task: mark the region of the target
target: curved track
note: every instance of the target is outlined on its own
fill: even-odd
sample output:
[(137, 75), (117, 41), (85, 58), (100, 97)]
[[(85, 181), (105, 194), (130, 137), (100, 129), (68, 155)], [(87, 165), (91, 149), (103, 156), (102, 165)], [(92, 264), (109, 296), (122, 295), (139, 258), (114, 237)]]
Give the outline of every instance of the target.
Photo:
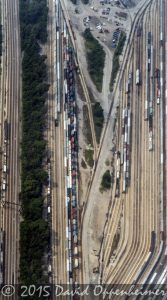
[[(156, 93), (154, 79), (151, 75), (151, 70), (149, 75), (150, 91), (150, 98), (152, 98), (154, 115), (153, 113), (153, 151), (149, 151), (149, 133), (148, 122), (144, 121), (145, 99), (145, 84), (147, 61), (147, 52), (146, 48), (147, 42), (147, 36), (149, 29), (152, 33), (153, 37), (153, 47), (157, 58), (153, 60), (155, 70), (158, 64), (159, 46), (157, 27), (158, 29), (157, 10), (157, 3), (155, 0), (140, 21), (143, 29), (141, 37), (135, 36), (133, 45), (134, 51), (131, 65), (129, 62), (129, 69), (124, 73), (126, 79), (129, 71), (133, 70), (134, 77), (133, 82), (131, 102), (132, 106), (132, 137), (131, 160), (131, 171), (130, 186), (125, 196), (121, 195), (120, 199), (117, 199), (117, 215), (115, 210), (104, 235), (111, 235), (106, 241), (103, 252), (103, 272), (102, 281), (108, 283), (123, 283), (130, 284), (134, 282), (138, 277), (146, 264), (152, 256), (156, 257), (159, 249), (160, 241), (160, 214), (159, 216), (160, 206), (159, 196), (160, 188), (160, 181), (158, 175), (160, 171), (160, 145), (159, 124), (160, 116), (159, 107), (156, 103)], [(121, 219), (122, 232), (118, 246), (111, 261), (111, 247), (118, 225), (122, 212), (124, 213)], [(142, 82), (141, 86), (136, 86), (135, 81), (136, 69), (140, 69)], [(153, 243), (152, 232), (154, 231), (156, 235), (155, 241)], [(122, 100), (126, 105), (126, 96)], [(125, 205), (121, 211), (122, 202)]]

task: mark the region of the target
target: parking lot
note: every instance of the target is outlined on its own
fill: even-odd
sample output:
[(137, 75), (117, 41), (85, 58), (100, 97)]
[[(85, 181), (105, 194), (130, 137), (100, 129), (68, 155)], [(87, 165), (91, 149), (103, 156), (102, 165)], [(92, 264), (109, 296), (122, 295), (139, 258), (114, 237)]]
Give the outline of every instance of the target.
[[(115, 48), (117, 44), (118, 38), (119, 40), (119, 35), (121, 31), (126, 31), (126, 26), (124, 25), (128, 22), (129, 16), (128, 18), (128, 13), (125, 12), (125, 8), (114, 5), (110, 0), (105, 1), (101, 0), (100, 2), (96, 0), (97, 6), (89, 5), (90, 14), (83, 18), (83, 29), (84, 31), (84, 27), (88, 28), (92, 31), (96, 38), (100, 39), (103, 42), (111, 49)], [(121, 18), (120, 14), (125, 17)]]

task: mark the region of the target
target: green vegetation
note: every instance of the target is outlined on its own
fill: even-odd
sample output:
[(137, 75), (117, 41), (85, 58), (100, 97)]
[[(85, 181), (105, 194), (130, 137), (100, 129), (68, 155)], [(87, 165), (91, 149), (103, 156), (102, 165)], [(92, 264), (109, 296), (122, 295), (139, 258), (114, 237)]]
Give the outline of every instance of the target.
[(107, 158), (105, 162), (106, 166), (109, 166), (110, 164), (110, 162)]
[(126, 36), (125, 32), (121, 32), (118, 44), (116, 50), (115, 48), (115, 53), (113, 54), (116, 54), (118, 56), (122, 54), (123, 48), (126, 40)]
[(86, 104), (84, 105), (83, 106), (83, 133), (85, 137), (86, 141), (86, 143), (92, 146), (93, 146), (92, 137), (91, 129), (90, 124), (89, 116), (88, 112), (88, 108)]
[(0, 56), (2, 56), (2, 25), (0, 23)]
[(118, 57), (114, 55), (113, 59), (113, 63), (111, 76), (110, 89), (112, 92), (113, 90), (113, 88), (117, 74), (120, 66), (119, 61), (119, 57)]
[(88, 70), (92, 80), (96, 86), (97, 90), (100, 92), (102, 91), (103, 73), (105, 58), (105, 53), (102, 46), (100, 44), (93, 36), (89, 28), (85, 29), (85, 30), (83, 35), (85, 39), (86, 54), (88, 66)]
[(119, 61), (119, 57), (121, 54), (123, 50), (124, 45), (126, 40), (126, 36), (125, 32), (121, 32), (118, 44), (115, 50), (113, 58), (113, 64), (111, 76), (110, 86), (110, 90), (113, 91), (113, 88), (117, 74), (120, 66)]
[(101, 183), (101, 186), (103, 190), (106, 190), (111, 188), (111, 177), (110, 172), (108, 169), (103, 175)]
[(101, 142), (100, 141), (101, 134), (103, 126), (104, 121), (104, 117), (103, 110), (99, 102), (96, 102), (92, 107), (94, 122), (96, 137), (97, 143)]
[(95, 103), (96, 101), (92, 92), (91, 88), (87, 87), (88, 92), (91, 103)]
[(94, 164), (93, 155), (94, 154), (94, 150), (92, 149), (85, 149), (85, 159), (88, 165), (92, 168)]
[(82, 157), (81, 164), (82, 168), (87, 169), (87, 166), (83, 158)]
[[(1, 24), (0, 25), (0, 63), (1, 63), (2, 49), (2, 24)], [(0, 23), (1, 23), (1, 4), (0, 5)], [(0, 72), (1, 74), (1, 70)]]
[(85, 95), (83, 89), (83, 88), (80, 81), (79, 76), (76, 76), (76, 82), (75, 80), (77, 91), (78, 95), (79, 94), (81, 101), (86, 102)]
[(22, 188), (21, 197), (23, 212), (23, 221), (21, 222), (20, 237), (20, 282), (27, 285), (32, 283), (34, 284), (47, 282), (47, 278), (44, 278), (42, 273), (41, 260), (49, 240), (49, 234), (48, 223), (42, 218), (43, 204), (42, 189), (47, 183), (47, 173), (44, 171), (42, 163), (46, 153), (46, 143), (43, 138), (45, 125), (45, 116), (46, 112), (45, 101), (47, 92), (49, 87), (47, 83), (47, 70), (45, 62), (46, 56), (40, 54), (40, 44), (45, 43), (47, 39), (47, 19), (48, 9), (46, 0), (20, 0), (21, 43), (23, 52), (22, 67), (22, 171), (21, 186)]

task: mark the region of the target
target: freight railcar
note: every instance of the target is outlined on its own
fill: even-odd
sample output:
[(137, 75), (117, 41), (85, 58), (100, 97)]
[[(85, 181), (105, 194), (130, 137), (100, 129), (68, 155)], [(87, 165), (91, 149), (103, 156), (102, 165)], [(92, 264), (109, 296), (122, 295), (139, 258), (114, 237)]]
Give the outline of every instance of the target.
[(140, 70), (138, 68), (136, 71), (136, 85), (140, 85)]

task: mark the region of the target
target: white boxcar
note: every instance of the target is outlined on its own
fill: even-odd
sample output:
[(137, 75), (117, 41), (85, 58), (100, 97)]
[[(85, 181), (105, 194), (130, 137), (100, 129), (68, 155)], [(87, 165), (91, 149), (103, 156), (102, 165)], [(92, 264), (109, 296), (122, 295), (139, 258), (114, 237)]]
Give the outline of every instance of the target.
[(136, 85), (139, 85), (140, 83), (140, 70), (138, 68), (136, 71)]

